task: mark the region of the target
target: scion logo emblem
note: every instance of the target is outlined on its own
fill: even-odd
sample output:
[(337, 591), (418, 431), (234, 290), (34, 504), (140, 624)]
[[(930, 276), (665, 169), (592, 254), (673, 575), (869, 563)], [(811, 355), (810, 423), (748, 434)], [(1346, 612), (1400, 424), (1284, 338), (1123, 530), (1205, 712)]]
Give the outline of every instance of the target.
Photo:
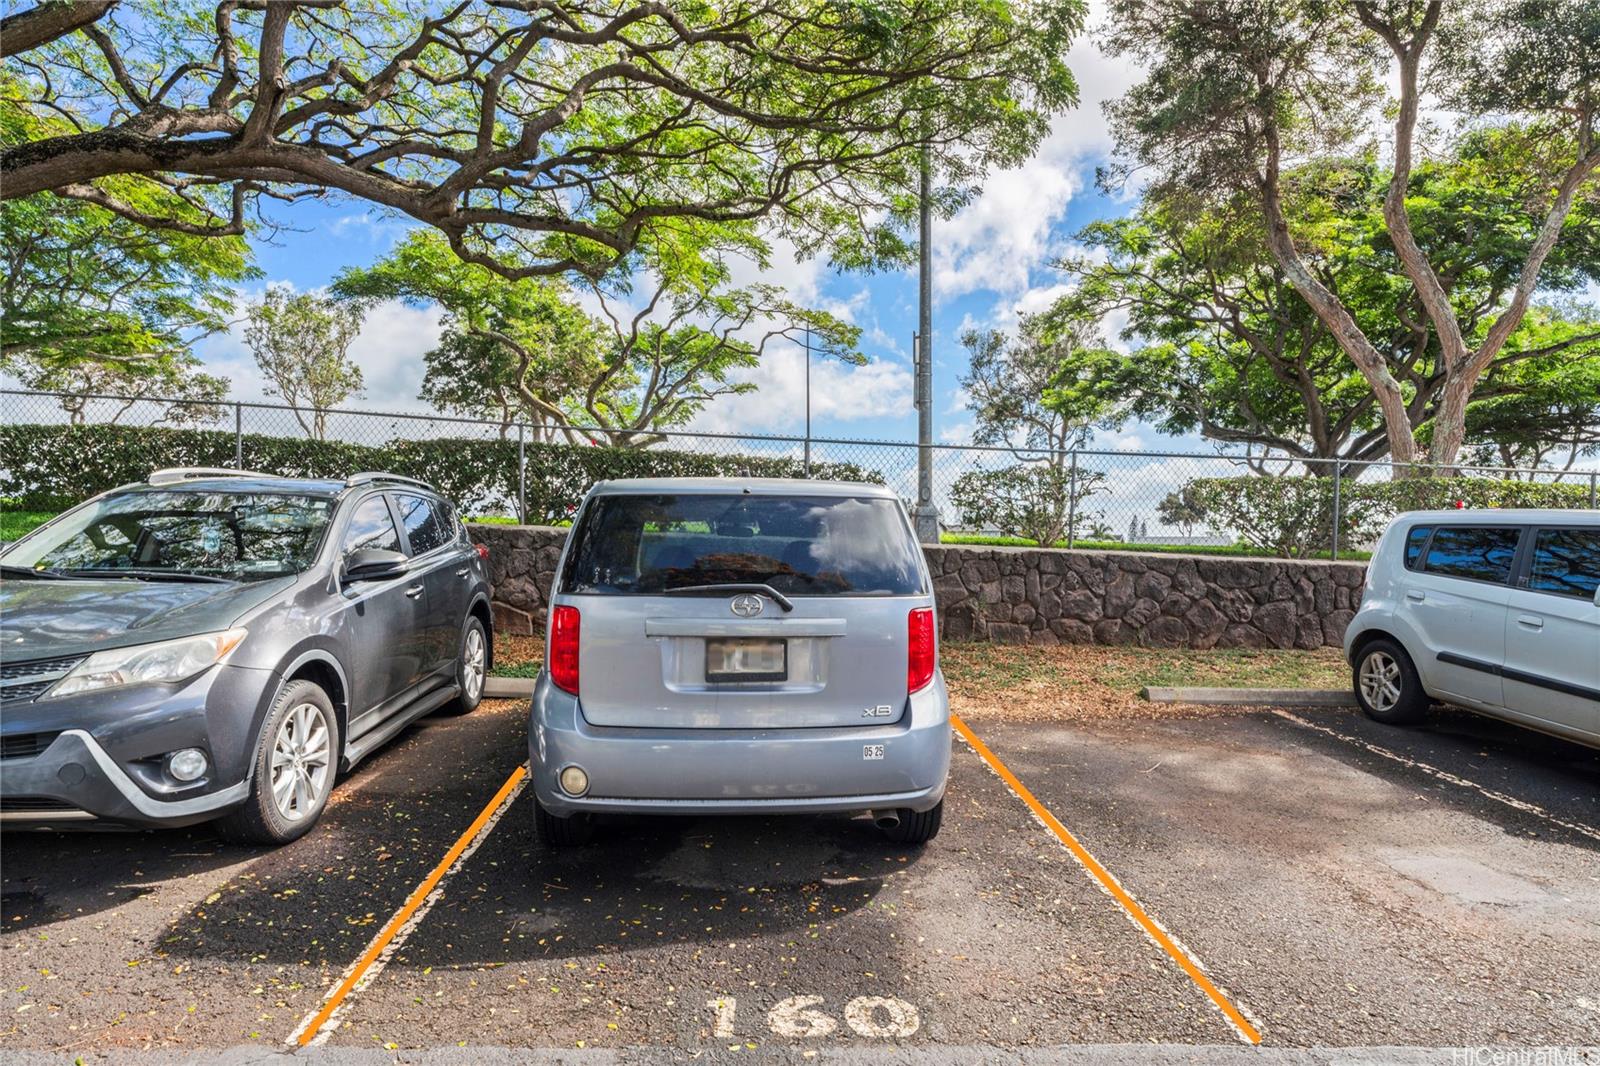
[(760, 597), (752, 594), (741, 594), (733, 598), (729, 606), (734, 615), (745, 618), (755, 617), (763, 611), (763, 602)]

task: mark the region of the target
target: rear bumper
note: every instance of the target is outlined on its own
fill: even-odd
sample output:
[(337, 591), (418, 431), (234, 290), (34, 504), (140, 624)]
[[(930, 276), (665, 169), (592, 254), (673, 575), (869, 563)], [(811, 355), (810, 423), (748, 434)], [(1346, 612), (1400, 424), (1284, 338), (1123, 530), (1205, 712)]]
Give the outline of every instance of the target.
[[(705, 730), (596, 727), (584, 720), (578, 700), (557, 688), (541, 673), (532, 700), (529, 738), (532, 784), (539, 802), (558, 817), (575, 813), (750, 814), (848, 812), (889, 808), (930, 809), (942, 800), (951, 754), (948, 698), (942, 676), (911, 698), (909, 711), (897, 723), (859, 727), (774, 730)], [(590, 790), (582, 799), (565, 795), (555, 781), (559, 771), (574, 764), (589, 774)], [(883, 759), (866, 760), (864, 748), (882, 744)]]

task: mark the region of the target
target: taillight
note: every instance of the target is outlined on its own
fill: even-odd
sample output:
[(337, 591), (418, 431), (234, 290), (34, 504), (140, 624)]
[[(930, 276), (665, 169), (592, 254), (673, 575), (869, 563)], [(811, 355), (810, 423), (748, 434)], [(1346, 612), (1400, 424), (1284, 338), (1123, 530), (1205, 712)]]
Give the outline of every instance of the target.
[(918, 608), (910, 611), (908, 618), (908, 666), (907, 671), (908, 693), (914, 693), (925, 687), (932, 681), (937, 661), (936, 638), (934, 624), (934, 611), (930, 608)]
[(489, 548), (485, 543), (479, 543), (474, 546), (480, 559), (487, 561), (490, 553)]
[(556, 606), (554, 610), (550, 632), (547, 662), (552, 681), (560, 688), (574, 695), (579, 695), (579, 669), (580, 611), (573, 606)]

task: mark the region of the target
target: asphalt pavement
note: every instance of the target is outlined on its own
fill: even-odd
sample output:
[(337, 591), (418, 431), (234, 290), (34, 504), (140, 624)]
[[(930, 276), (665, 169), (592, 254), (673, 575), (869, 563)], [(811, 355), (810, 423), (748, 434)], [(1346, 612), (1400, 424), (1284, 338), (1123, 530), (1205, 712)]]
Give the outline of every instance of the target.
[(864, 819), (626, 819), (607, 824), (591, 848), (552, 854), (533, 839), (529, 796), (512, 778), (525, 755), (523, 705), (495, 700), (466, 718), (425, 720), (343, 782), (315, 833), (278, 851), (224, 846), (207, 831), (6, 835), (0, 848), (0, 1051), (6, 1063), (183, 1061), (356, 1063), (749, 1061), (994, 1062), (1182, 1062), (1485, 1062), (1472, 1048), (1592, 1045), (1600, 1041), (1600, 754), (1451, 711), (1417, 731), (1382, 729), (1345, 710), (1259, 710), (1053, 724), (967, 722), (993, 764), (957, 737), (943, 834), (924, 849), (890, 845)]

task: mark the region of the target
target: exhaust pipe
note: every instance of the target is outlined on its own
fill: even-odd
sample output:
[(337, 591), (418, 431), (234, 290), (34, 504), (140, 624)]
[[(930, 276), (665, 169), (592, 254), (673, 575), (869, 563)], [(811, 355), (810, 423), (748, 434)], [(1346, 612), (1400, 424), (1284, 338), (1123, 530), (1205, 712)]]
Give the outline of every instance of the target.
[(900, 816), (896, 810), (889, 810), (872, 812), (872, 818), (875, 826), (881, 830), (891, 830), (897, 828), (900, 823)]

